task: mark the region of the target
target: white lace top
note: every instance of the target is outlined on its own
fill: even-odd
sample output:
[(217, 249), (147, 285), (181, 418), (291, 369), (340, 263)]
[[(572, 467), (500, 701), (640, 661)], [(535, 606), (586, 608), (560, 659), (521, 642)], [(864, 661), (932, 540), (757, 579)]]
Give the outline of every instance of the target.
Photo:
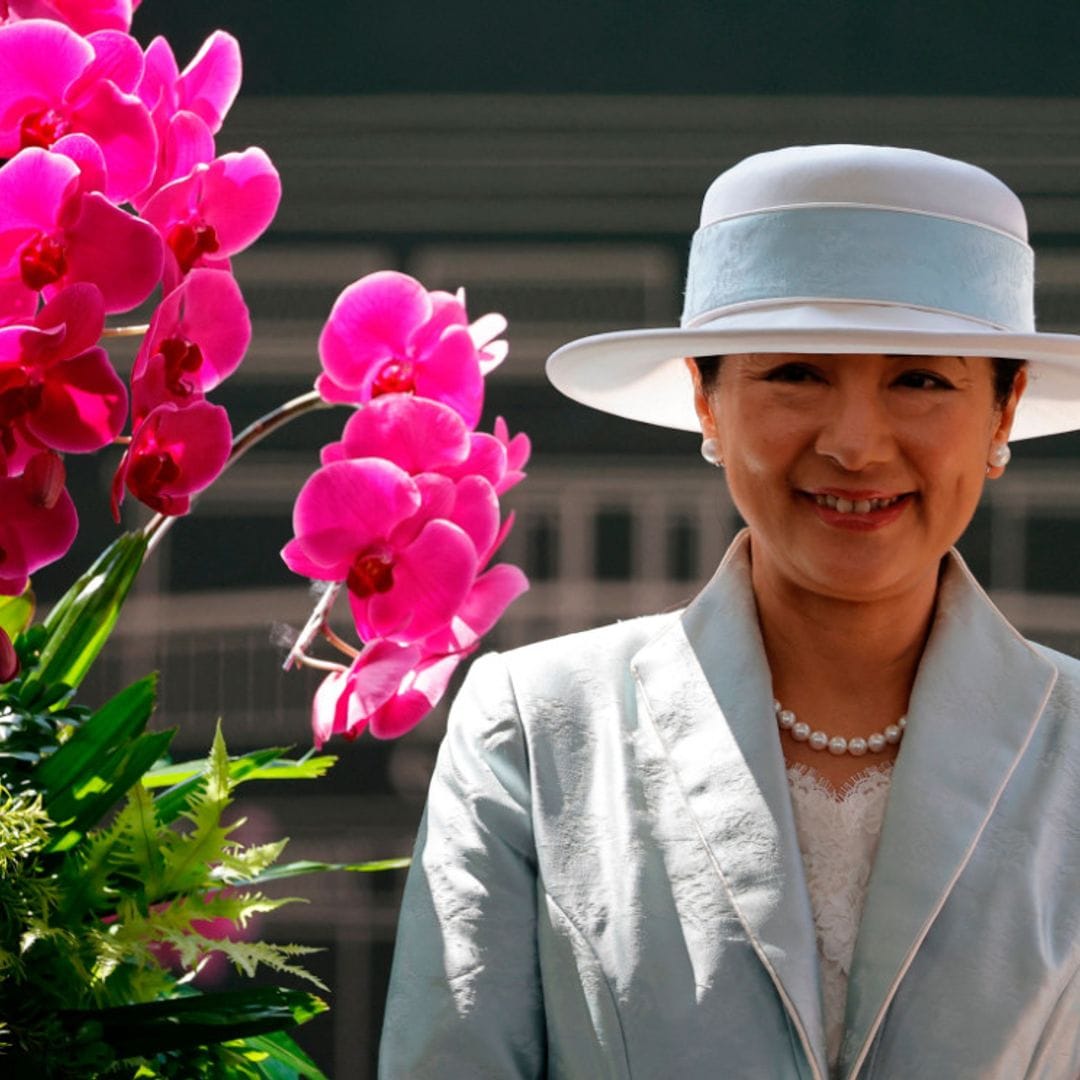
[(892, 764), (869, 768), (853, 777), (837, 795), (809, 769), (794, 764), (787, 769), (798, 839), (802, 853), (816, 929), (819, 959), (822, 975), (829, 1068), (835, 1069), (842, 1037), (848, 976), (871, 868), (877, 848), (892, 772)]

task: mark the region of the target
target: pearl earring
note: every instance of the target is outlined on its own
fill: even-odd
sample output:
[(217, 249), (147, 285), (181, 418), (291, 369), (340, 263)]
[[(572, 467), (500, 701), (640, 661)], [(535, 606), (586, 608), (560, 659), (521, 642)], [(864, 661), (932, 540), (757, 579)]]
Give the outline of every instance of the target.
[(723, 463), (719, 455), (719, 450), (718, 441), (714, 438), (704, 438), (701, 445), (701, 454), (704, 460), (711, 465), (718, 467), (722, 467)]
[(990, 467), (1003, 467), (1007, 465), (1011, 459), (1011, 450), (1007, 442), (994, 445), (989, 455), (988, 462)]

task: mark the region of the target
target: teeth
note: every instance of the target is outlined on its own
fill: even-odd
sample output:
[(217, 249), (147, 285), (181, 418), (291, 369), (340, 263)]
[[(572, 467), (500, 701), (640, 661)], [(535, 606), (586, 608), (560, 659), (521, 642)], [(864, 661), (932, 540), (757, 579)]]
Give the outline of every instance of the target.
[(882, 499), (867, 499), (853, 500), (826, 494), (820, 494), (813, 497), (819, 506), (826, 507), (844, 513), (866, 514), (892, 505), (904, 496), (898, 496)]

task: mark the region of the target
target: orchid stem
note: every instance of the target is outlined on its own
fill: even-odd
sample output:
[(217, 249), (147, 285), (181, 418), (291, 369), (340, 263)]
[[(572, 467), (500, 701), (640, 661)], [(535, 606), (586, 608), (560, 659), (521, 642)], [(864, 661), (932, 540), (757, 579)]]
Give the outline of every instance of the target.
[(149, 324), (142, 324), (140, 325), (134, 325), (115, 327), (106, 327), (102, 332), (101, 338), (114, 338), (137, 337), (145, 335), (149, 328)]
[(304, 666), (323, 671), (339, 673), (348, 670), (346, 666), (335, 662), (322, 660), (310, 657), (304, 654), (297, 654), (296, 661), (300, 666)]
[(360, 651), (350, 645), (337, 635), (329, 625), (324, 622), (321, 631), (322, 635), (336, 648), (345, 655), (353, 659), (360, 655)]
[[(288, 401), (255, 420), (233, 440), (232, 448), (222, 472), (226, 471), (250, 449), (274, 431), (302, 415), (320, 409), (333, 407), (332, 403), (327, 402), (313, 389)], [(160, 514), (154, 515), (143, 528), (143, 534), (147, 540), (147, 555), (153, 550), (176, 521), (178, 517)]]

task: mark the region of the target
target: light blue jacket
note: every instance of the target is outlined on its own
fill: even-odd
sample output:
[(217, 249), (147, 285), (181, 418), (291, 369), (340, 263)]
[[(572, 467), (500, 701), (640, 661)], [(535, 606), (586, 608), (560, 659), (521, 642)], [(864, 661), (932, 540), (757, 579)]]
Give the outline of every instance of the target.
[[(644, 618), (484, 658), (475, 664), (452, 710), (406, 890), (382, 1044), (382, 1078), (492, 1078), (822, 1080), (829, 1076), (815, 934), (749, 577), (745, 540), (736, 542), (705, 591), (682, 613)], [(1024, 641), (997, 611), (955, 554), (944, 567), (935, 622), (916, 680), (850, 974), (839, 1077), (935, 1080), (1077, 1080), (1080, 1066), (1080, 662)]]

